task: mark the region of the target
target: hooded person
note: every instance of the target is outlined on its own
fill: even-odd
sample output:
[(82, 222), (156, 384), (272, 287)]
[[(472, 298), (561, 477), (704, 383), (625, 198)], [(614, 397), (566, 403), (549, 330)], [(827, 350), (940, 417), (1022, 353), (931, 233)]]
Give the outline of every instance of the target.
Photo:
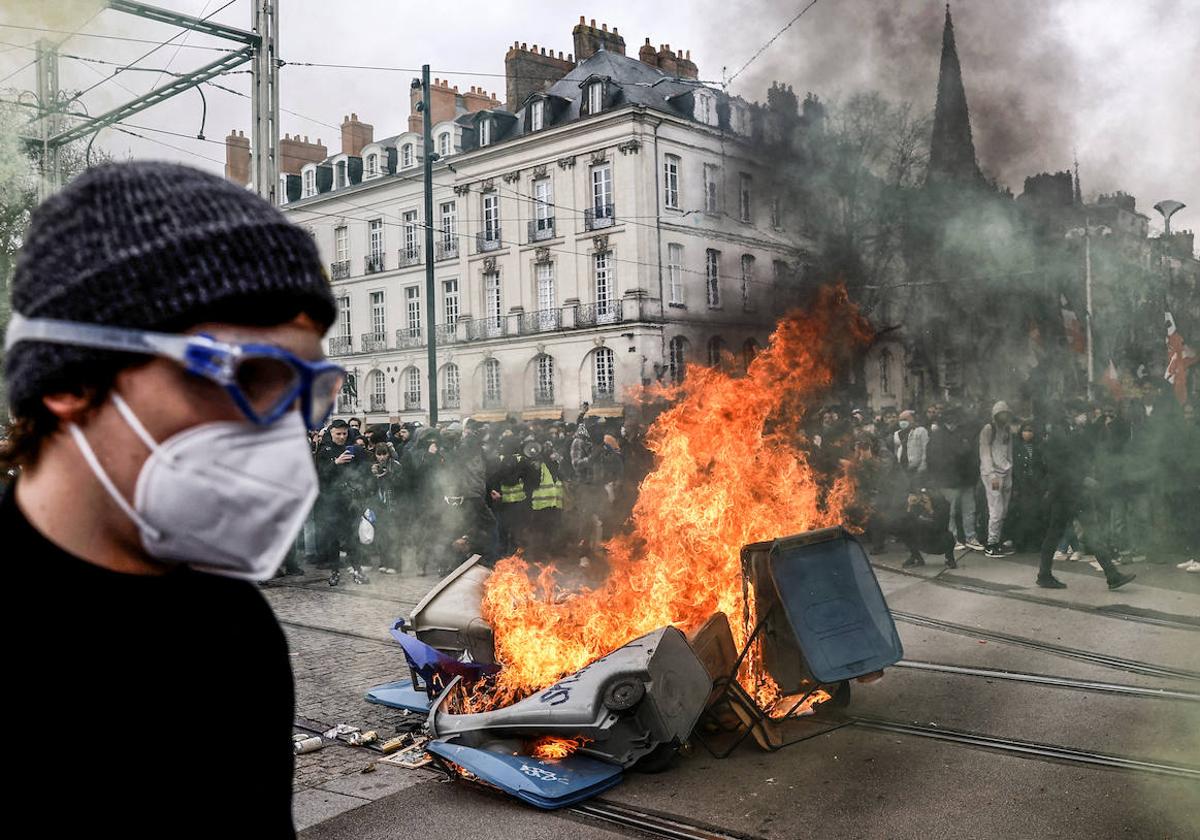
[(988, 556), (998, 557), (1014, 552), (1001, 545), (1002, 532), (1011, 497), (1013, 461), (1013, 437), (1011, 429), (1013, 414), (1005, 401), (1001, 400), (993, 405), (990, 421), (982, 427), (979, 437), (979, 453), (980, 473), (988, 508), (988, 531), (985, 552)]
[[(104, 770), (73, 790), (69, 810), (43, 781), (61, 773), (61, 761), (35, 728), (16, 727), (7, 748), (22, 769), (9, 784), (15, 799), (43, 814), (52, 808), (58, 830), (125, 837), (198, 836), (294, 837), (292, 815), (294, 690), (287, 640), (255, 583), (272, 577), (316, 498), (319, 484), (304, 430), (324, 425), (345, 373), (323, 357), (321, 339), (336, 317), (335, 304), (313, 239), (260, 197), (222, 178), (174, 163), (128, 162), (91, 168), (34, 210), (11, 283), (13, 314), (6, 333), (5, 373), (13, 422), (3, 447), (1, 471), (20, 470), (0, 504), (7, 555), (54, 584), (54, 596), (31, 613), (10, 611), (8, 638), (37, 638), (39, 644), (12, 646), (9, 676), (32, 690), (15, 692), (11, 711), (21, 720), (73, 720), (79, 712), (78, 692), (48, 690), (69, 673), (73, 685), (88, 686), (87, 712), (113, 733), (188, 733), (200, 719), (214, 732), (253, 732), (240, 744), (235, 762), (221, 750), (195, 750), (163, 773), (160, 737), (131, 737), (105, 755)], [(233, 791), (239, 807), (218, 807)]]
[(496, 513), (499, 524), (499, 541), (501, 554), (510, 554), (526, 544), (531, 492), (540, 480), (540, 474), (523, 454), (523, 443), (518, 435), (512, 434), (501, 438), (500, 453), (488, 484), (494, 489), (492, 498), (496, 505)]
[[(948, 406), (943, 413), (937, 430), (931, 432), (927, 449), (928, 479), (933, 487), (938, 488), (949, 505), (948, 528), (956, 542), (954, 549), (960, 551), (967, 548), (980, 552), (985, 548), (977, 539), (975, 494), (979, 479), (979, 459), (974, 430), (966, 425), (961, 407)], [(962, 536), (959, 536), (958, 523), (961, 514)]]
[(899, 429), (893, 434), (893, 448), (897, 460), (905, 474), (909, 476), (914, 489), (925, 484), (925, 474), (927, 470), (927, 448), (929, 440), (929, 431), (918, 421), (916, 413), (910, 409), (900, 413), (898, 423)]

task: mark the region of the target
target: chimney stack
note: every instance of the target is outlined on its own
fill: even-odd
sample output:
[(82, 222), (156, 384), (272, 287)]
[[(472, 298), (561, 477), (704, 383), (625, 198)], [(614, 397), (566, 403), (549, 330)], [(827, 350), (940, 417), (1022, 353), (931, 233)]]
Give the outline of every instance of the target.
[(226, 155), (225, 178), (241, 186), (245, 186), (251, 182), (251, 161), (250, 140), (244, 136), (244, 131), (231, 131), (226, 140)]
[(581, 15), (580, 22), (574, 28), (572, 32), (575, 47), (574, 54), (578, 62), (582, 62), (602, 49), (625, 56), (625, 42), (615, 26), (610, 32), (606, 24), (602, 24), (602, 28), (596, 28), (596, 22), (593, 18), (588, 25)]
[(343, 118), (343, 122), (341, 126), (342, 153), (351, 156), (360, 156), (364, 146), (373, 142), (373, 126), (359, 121), (356, 113), (352, 113), (348, 116)]

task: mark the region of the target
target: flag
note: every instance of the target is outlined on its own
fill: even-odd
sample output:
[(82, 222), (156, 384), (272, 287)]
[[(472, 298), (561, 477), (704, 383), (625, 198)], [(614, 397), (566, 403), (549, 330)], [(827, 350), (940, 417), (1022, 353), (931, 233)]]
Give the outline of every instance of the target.
[(1085, 354), (1087, 350), (1085, 332), (1079, 319), (1065, 295), (1060, 294), (1060, 304), (1063, 323), (1068, 345), (1075, 353)]
[(1171, 312), (1165, 312), (1165, 319), (1167, 330), (1166, 344), (1167, 348), (1167, 362), (1164, 378), (1172, 384), (1177, 401), (1182, 405), (1187, 402), (1187, 383), (1188, 369), (1199, 360), (1196, 351), (1187, 345), (1179, 332)]
[(1117, 370), (1111, 357), (1102, 375), (1101, 380), (1108, 389), (1113, 400), (1119, 402), (1123, 399), (1123, 391)]

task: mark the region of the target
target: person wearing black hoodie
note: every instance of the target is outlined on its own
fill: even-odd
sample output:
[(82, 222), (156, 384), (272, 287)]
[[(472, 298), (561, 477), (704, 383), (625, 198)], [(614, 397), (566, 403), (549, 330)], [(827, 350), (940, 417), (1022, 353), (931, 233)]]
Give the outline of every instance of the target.
[[(961, 409), (953, 406), (944, 410), (937, 429), (931, 432), (927, 456), (930, 485), (938, 488), (949, 505), (948, 528), (955, 541), (955, 550), (969, 549), (981, 552), (984, 547), (976, 537), (976, 515), (975, 488), (979, 481), (979, 464), (974, 435), (964, 422)], [(962, 538), (959, 537), (956, 520), (961, 512)]]
[(1093, 448), (1087, 432), (1087, 406), (1081, 402), (1068, 406), (1066, 423), (1056, 428), (1048, 440), (1046, 448), (1047, 490), (1044, 497), (1047, 514), (1047, 524), (1041, 547), (1039, 568), (1036, 583), (1041, 588), (1062, 589), (1067, 586), (1052, 575), (1053, 554), (1067, 525), (1078, 516), (1084, 527), (1081, 539), (1084, 549), (1095, 555), (1107, 579), (1109, 589), (1114, 590), (1132, 581), (1136, 575), (1120, 573), (1112, 559), (1114, 554), (1104, 536), (1105, 529), (1099, 521), (1100, 501), (1097, 497), (1100, 485), (1094, 475)]

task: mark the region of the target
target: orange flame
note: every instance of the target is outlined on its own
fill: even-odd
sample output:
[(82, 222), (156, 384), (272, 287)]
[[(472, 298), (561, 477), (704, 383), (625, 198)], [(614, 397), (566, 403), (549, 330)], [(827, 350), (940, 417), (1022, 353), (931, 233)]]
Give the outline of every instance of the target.
[[(655, 393), (675, 401), (648, 429), (647, 444), (655, 456), (655, 466), (640, 486), (630, 533), (610, 540), (606, 547), (611, 572), (599, 587), (571, 592), (558, 588), (554, 565), (540, 566), (532, 576), (529, 564), (519, 556), (500, 560), (486, 586), (481, 610), (494, 631), (497, 661), (504, 665), (494, 683), (480, 686), (468, 707), (491, 708), (509, 704), (547, 686), (640, 635), (670, 623), (689, 633), (719, 610), (729, 615), (737, 645), (744, 644), (749, 620), (739, 560), (742, 545), (839, 523), (853, 497), (853, 481), (841, 474), (823, 488), (801, 449), (801, 425), (809, 405), (831, 385), (837, 364), (870, 339), (871, 330), (841, 287), (822, 289), (808, 310), (789, 313), (779, 323), (767, 346), (738, 378), (725, 370), (689, 365), (682, 385)], [(748, 656), (739, 681), (769, 709), (779, 693), (753, 657)]]
[(547, 736), (538, 739), (530, 745), (529, 752), (533, 757), (545, 760), (567, 758), (591, 740), (582, 736), (572, 739), (559, 738), (551, 736)]

